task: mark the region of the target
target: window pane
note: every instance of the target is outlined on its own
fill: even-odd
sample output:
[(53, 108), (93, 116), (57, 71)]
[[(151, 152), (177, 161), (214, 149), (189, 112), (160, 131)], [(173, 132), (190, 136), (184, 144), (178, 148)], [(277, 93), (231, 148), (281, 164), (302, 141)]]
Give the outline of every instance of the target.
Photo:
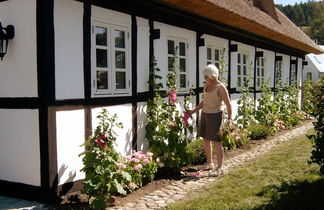
[(207, 59), (210, 60), (211, 60), (212, 55), (211, 54), (211, 48), (207, 48)]
[(246, 66), (243, 66), (243, 75), (247, 75), (246, 68)]
[(179, 51), (179, 55), (181, 56), (185, 56), (186, 54), (185, 55), (186, 44), (184, 42), (180, 42), (179, 45), (179, 49), (180, 47)]
[(207, 65), (210, 64), (212, 63), (209, 61), (207, 61)]
[(186, 88), (186, 75), (182, 74), (180, 74), (180, 88)]
[(96, 45), (107, 46), (107, 29), (102, 27), (97, 27), (96, 25), (95, 29), (96, 39)]
[(240, 65), (241, 61), (241, 55), (242, 54), (238, 53), (237, 61)]
[(243, 54), (243, 64), (246, 64), (247, 56), (248, 55)]
[(260, 76), (260, 68), (257, 67), (257, 76)]
[(257, 86), (260, 87), (260, 78), (258, 78), (257, 81)]
[(218, 61), (220, 60), (219, 56), (220, 54), (218, 49), (215, 49), (215, 60)]
[(173, 40), (168, 40), (168, 54), (173, 55), (174, 54), (175, 44)]
[(242, 66), (238, 65), (238, 75), (241, 75), (241, 67)]
[(260, 61), (259, 63), (260, 58), (258, 57), (256, 60), (256, 65), (259, 66), (260, 64), (259, 65)]
[(125, 52), (121, 51), (116, 51), (115, 54), (115, 62), (116, 68), (125, 68)]
[(247, 85), (247, 78), (245, 77), (243, 77), (243, 83), (246, 87)]
[(96, 63), (97, 67), (107, 67), (108, 63), (107, 58), (107, 50), (103, 49), (96, 49)]
[(126, 73), (124, 72), (116, 72), (116, 89), (126, 89)]
[(261, 66), (264, 66), (264, 58), (261, 58)]
[(175, 58), (173, 57), (168, 57), (168, 71), (173, 71), (174, 61), (175, 63)]
[(264, 74), (264, 68), (261, 68), (261, 75), (263, 78)]
[(219, 63), (217, 63), (219, 62), (215, 63), (215, 65), (219, 70)]
[(114, 30), (115, 43), (115, 47), (120, 48), (125, 48), (125, 32), (120, 30)]
[(186, 59), (182, 58), (180, 58), (180, 70), (181, 72), (185, 72), (186, 70)]
[(238, 87), (241, 87), (241, 77), (238, 77), (238, 85), (237, 83)]
[(97, 89), (108, 89), (108, 72), (106, 71), (98, 71), (96, 72), (97, 80)]

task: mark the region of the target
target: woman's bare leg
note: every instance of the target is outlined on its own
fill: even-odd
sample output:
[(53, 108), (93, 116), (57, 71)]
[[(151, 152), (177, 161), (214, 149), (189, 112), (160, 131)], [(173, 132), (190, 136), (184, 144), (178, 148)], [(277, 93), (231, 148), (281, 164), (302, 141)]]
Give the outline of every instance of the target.
[(222, 147), (221, 142), (215, 141), (213, 142), (215, 149), (216, 153), (217, 167), (217, 168), (221, 168), (222, 167), (223, 161), (224, 152)]
[(209, 140), (204, 138), (203, 140), (203, 144), (205, 152), (205, 153), (207, 160), (207, 164), (213, 163), (212, 162), (212, 156), (211, 145)]

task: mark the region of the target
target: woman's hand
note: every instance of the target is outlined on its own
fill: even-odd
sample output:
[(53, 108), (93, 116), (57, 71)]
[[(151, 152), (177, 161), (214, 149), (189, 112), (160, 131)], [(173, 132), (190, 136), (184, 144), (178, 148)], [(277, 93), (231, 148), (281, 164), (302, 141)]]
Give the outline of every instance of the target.
[(228, 118), (227, 122), (229, 127), (231, 127), (229, 128), (233, 127), (233, 123), (231, 118)]

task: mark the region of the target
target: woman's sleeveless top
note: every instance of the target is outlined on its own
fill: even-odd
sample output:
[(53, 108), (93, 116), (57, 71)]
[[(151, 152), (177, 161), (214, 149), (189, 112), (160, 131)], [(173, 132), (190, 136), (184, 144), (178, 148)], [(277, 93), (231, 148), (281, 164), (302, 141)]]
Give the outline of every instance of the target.
[(224, 84), (218, 84), (215, 89), (209, 92), (206, 91), (206, 86), (204, 87), (203, 96), (203, 102), (202, 111), (205, 113), (217, 113), (221, 111), (223, 111), (223, 102), (220, 96), (219, 89), (220, 86)]

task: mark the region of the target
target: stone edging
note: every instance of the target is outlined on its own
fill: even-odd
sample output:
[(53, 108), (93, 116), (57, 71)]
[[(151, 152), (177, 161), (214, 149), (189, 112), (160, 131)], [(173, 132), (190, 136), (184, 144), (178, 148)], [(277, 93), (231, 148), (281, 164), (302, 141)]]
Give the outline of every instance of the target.
[[(137, 209), (159, 209), (167, 206), (168, 204), (173, 203), (178, 200), (182, 200), (188, 193), (199, 190), (199, 189), (208, 184), (215, 181), (218, 177), (211, 177), (206, 176), (195, 179), (188, 180), (187, 178), (177, 181), (168, 186), (150, 193), (144, 196), (138, 200), (134, 203), (128, 203), (122, 206), (116, 206), (108, 209), (118, 210)], [(302, 126), (294, 129), (276, 138), (266, 142), (249, 151), (231, 158), (224, 162), (225, 173), (228, 173), (230, 169), (236, 167), (236, 166), (254, 158), (261, 154), (269, 151), (275, 146), (282, 142), (287, 141), (301, 135), (306, 133), (309, 129), (313, 128), (312, 121)]]

